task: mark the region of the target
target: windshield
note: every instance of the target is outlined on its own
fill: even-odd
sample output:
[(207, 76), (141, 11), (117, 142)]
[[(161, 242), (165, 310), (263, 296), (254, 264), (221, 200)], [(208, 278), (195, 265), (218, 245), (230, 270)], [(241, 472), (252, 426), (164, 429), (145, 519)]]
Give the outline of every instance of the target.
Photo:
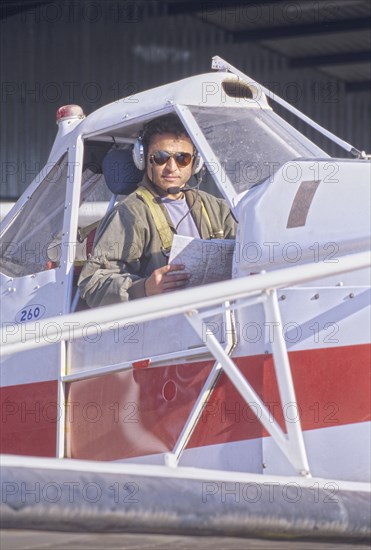
[(52, 249), (54, 240), (62, 231), (68, 166), (66, 153), (62, 158), (49, 172), (43, 179), (32, 195), (28, 199), (16, 217), (7, 228), (2, 236), (0, 263), (0, 271), (10, 276), (19, 277), (43, 271), (54, 266)]
[[(288, 161), (302, 157), (329, 157), (326, 153), (298, 132), (275, 113), (269, 110), (253, 109), (194, 107), (189, 108), (225, 172), (238, 194), (267, 179), (272, 177), (279, 167)], [(210, 173), (216, 172), (218, 167), (208, 166)]]

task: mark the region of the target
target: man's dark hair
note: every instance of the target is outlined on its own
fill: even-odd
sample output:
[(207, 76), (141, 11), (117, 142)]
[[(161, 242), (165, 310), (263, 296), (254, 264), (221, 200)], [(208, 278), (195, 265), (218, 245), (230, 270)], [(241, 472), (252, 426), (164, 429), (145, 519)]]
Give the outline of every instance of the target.
[(146, 149), (147, 149), (150, 142), (153, 136), (157, 134), (161, 134), (168, 133), (176, 135), (178, 138), (184, 136), (190, 138), (186, 130), (177, 115), (173, 114), (169, 114), (155, 119), (149, 122), (145, 127), (142, 134), (142, 142)]

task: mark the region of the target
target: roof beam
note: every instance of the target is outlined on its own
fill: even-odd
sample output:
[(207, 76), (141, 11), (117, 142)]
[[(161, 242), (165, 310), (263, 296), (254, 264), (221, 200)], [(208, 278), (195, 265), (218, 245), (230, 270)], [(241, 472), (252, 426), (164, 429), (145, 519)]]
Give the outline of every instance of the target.
[(345, 87), (345, 91), (348, 92), (360, 92), (365, 91), (369, 92), (371, 89), (371, 80), (367, 80), (369, 81), (362, 81), (346, 82)]
[(211, 15), (217, 11), (221, 11), (224, 13), (230, 12), (234, 8), (247, 7), (251, 6), (256, 9), (258, 6), (272, 4), (277, 4), (283, 0), (261, 0), (257, 2), (257, 0), (210, 0), (203, 2), (199, 0), (187, 0), (189, 1), (170, 2), (166, 2), (167, 6), (167, 10), (166, 11), (167, 15), (172, 15), (191, 14), (198, 13), (203, 15), (206, 20), (207, 15)]
[(12, 3), (8, 1), (9, 2), (3, 2), (0, 7), (0, 20), (16, 15), (25, 11), (33, 9), (50, 3), (49, 1), (41, 0), (14, 0)]
[(341, 53), (312, 56), (306, 56), (290, 59), (288, 64), (290, 68), (313, 67), (332, 65), (347, 64), (369, 62), (371, 61), (371, 56), (370, 51), (366, 50), (364, 51), (355, 51), (353, 52), (349, 51)]
[(232, 33), (234, 42), (239, 42), (271, 40), (299, 37), (322, 34), (329, 34), (334, 33), (356, 31), (370, 28), (370, 20), (365, 16), (360, 18), (339, 20), (335, 21), (326, 21), (318, 23), (311, 23), (296, 25), (275, 26), (260, 28), (257, 27)]

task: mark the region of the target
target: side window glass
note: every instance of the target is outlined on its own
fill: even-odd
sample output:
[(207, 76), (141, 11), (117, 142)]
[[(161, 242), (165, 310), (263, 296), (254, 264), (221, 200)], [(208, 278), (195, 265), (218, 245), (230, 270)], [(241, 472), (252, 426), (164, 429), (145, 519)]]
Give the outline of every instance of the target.
[(62, 235), (68, 164), (67, 152), (44, 178), (42, 174), (38, 177), (43, 178), (40, 184), (30, 196), (16, 216), (6, 228), (1, 238), (0, 271), (6, 275), (14, 277), (20, 277), (43, 271), (57, 266)]

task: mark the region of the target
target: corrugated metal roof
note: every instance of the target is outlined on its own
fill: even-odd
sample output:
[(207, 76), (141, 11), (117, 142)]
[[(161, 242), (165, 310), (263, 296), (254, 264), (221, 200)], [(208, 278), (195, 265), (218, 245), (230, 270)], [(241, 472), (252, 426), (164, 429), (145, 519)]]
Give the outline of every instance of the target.
[[(196, 5), (196, 2), (179, 2), (168, 1), (170, 13), (180, 13), (183, 9), (185, 14), (192, 7), (193, 13), (201, 20), (225, 30), (231, 36), (233, 41), (241, 43), (253, 41), (287, 57), (288, 59), (306, 61), (305, 66), (320, 67), (321, 71), (333, 75), (347, 82), (355, 80), (370, 83), (370, 45), (371, 25), (370, 21), (371, 7), (369, 0), (333, 0), (329, 2), (320, 2), (312, 0), (297, 0), (296, 2), (264, 0), (257, 2), (246, 0), (223, 2), (214, 1)], [(347, 55), (349, 60), (341, 65), (336, 61), (323, 63), (320, 59), (315, 60), (312, 56), (325, 56), (332, 53), (342, 53)], [(357, 72), (352, 72), (348, 66), (357, 62), (359, 66)], [(362, 54), (362, 61), (357, 61)]]
[(308, 37), (300, 37), (283, 38), (278, 41), (271, 41), (267, 40), (263, 42), (270, 47), (274, 47), (277, 52), (289, 57), (294, 56), (300, 58), (317, 55), (332, 54), (345, 54), (349, 52), (360, 51), (365, 48), (369, 50), (371, 43), (371, 37), (369, 29), (360, 30), (356, 33), (351, 32), (335, 33), (322, 36), (318, 36), (308, 44)]
[(299, 25), (307, 23), (320, 24), (337, 21), (370, 16), (368, 0), (333, 0), (329, 1), (301, 0), (292, 1), (276, 0), (244, 1), (244, 0), (224, 2), (213, 0), (203, 3), (191, 2), (177, 2), (172, 0), (166, 2), (170, 7), (170, 13), (179, 13), (183, 7), (185, 12), (189, 12), (191, 7), (201, 19), (233, 32), (249, 29), (281, 27), (287, 25)]

